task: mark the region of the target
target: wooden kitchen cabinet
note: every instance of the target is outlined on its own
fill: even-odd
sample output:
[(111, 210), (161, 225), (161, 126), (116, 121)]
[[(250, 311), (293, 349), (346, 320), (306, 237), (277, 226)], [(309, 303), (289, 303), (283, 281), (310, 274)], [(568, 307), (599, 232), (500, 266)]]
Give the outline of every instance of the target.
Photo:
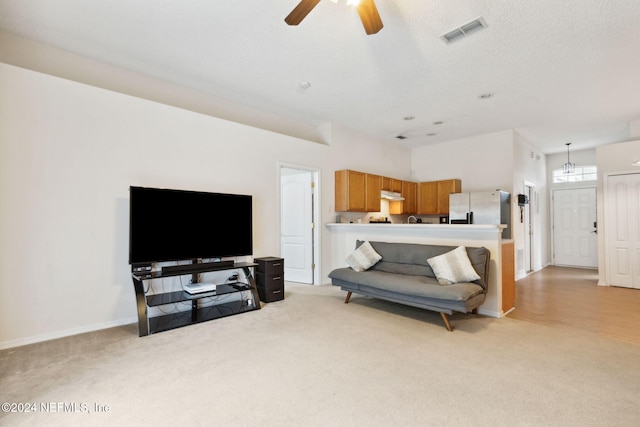
[(418, 191), (417, 214), (444, 215), (449, 215), (449, 194), (461, 192), (461, 180), (457, 179), (446, 180), (425, 182), (418, 183)]
[(335, 208), (336, 212), (378, 212), (382, 209), (380, 205), (381, 197), (382, 176), (350, 170), (335, 171)]
[(382, 181), (382, 177), (378, 175), (366, 174), (365, 183), (365, 207), (367, 212), (379, 212), (381, 209), (381, 197)]
[(438, 189), (437, 181), (433, 181), (431, 182), (420, 182), (417, 186), (417, 214), (421, 215), (428, 214), (438, 214), (438, 196), (437, 187)]
[(402, 189), (401, 193), (405, 199), (403, 202), (403, 206), (404, 214), (417, 214), (417, 183), (404, 181), (402, 183)]
[(401, 193), (405, 200), (389, 202), (389, 214), (448, 215), (449, 211), (449, 193), (461, 193), (461, 180), (455, 179), (417, 183), (350, 170), (335, 171), (335, 212), (381, 212), (381, 190), (391, 191)]
[(403, 181), (398, 179), (386, 177), (381, 177), (382, 181), (382, 185), (381, 190), (396, 192), (401, 193), (402, 191), (402, 187)]
[(449, 215), (449, 195), (452, 193), (461, 193), (461, 180), (457, 179), (451, 179), (449, 180), (443, 180), (437, 182), (437, 214), (444, 215), (444, 214)]
[(365, 196), (366, 178), (367, 174), (360, 172), (349, 170), (341, 170), (335, 172), (335, 208), (336, 212), (366, 212)]
[(389, 210), (390, 214), (417, 214), (417, 190), (418, 184), (414, 182), (401, 181), (401, 190), (400, 192), (405, 199), (402, 201), (389, 201)]

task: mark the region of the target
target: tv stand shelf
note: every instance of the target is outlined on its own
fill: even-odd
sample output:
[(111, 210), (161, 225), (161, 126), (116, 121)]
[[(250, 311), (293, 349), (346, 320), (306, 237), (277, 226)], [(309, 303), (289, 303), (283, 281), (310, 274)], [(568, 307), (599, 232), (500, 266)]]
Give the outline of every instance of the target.
[[(182, 266), (178, 269), (168, 269), (161, 271), (138, 273), (132, 274), (137, 303), (139, 335), (145, 336), (150, 334), (231, 315), (260, 309), (260, 300), (255, 281), (250, 270), (258, 264), (242, 262), (223, 264), (214, 263), (202, 264), (193, 264), (193, 268), (187, 268), (191, 265)], [(209, 271), (231, 270), (238, 269), (243, 270), (248, 283), (229, 283), (217, 285), (215, 291), (191, 294), (185, 291), (175, 291), (146, 295), (144, 288), (144, 281), (166, 277), (185, 275), (194, 275)], [(180, 311), (156, 316), (148, 316), (148, 307), (157, 307), (168, 304), (181, 303), (179, 302), (191, 301), (191, 310)], [(252, 297), (248, 299), (231, 300), (212, 305), (202, 307), (198, 307), (199, 300), (237, 293), (250, 290)]]
[(146, 295), (147, 303), (149, 307), (162, 305), (197, 299), (208, 298), (227, 294), (245, 290), (251, 290), (249, 285), (238, 283), (233, 283), (231, 284), (221, 284), (216, 286), (216, 290), (214, 291), (191, 294), (185, 291), (178, 291), (158, 294)]

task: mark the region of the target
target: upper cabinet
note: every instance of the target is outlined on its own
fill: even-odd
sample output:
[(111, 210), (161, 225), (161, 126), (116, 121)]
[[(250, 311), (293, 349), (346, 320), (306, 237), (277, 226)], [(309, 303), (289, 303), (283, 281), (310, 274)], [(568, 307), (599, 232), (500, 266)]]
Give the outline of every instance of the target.
[(449, 180), (438, 181), (437, 191), (438, 195), (437, 208), (438, 206), (438, 214), (449, 214), (449, 195), (452, 193), (461, 193), (461, 180), (457, 179), (451, 179)]
[(381, 195), (382, 177), (377, 175), (366, 174), (365, 189), (365, 202), (366, 212), (379, 212), (381, 209)]
[(431, 182), (420, 182), (417, 186), (417, 214), (423, 215), (426, 214), (438, 214), (438, 203), (437, 184), (436, 180)]
[(336, 212), (367, 212), (365, 201), (365, 192), (366, 174), (361, 172), (347, 170), (335, 171), (335, 208)]
[(408, 214), (413, 214), (417, 213), (417, 183), (404, 181), (402, 183), (402, 194), (405, 199), (403, 202), (403, 213)]
[(389, 202), (389, 214), (404, 214), (441, 215), (449, 213), (449, 193), (461, 193), (461, 181), (457, 179), (416, 183), (350, 170), (335, 171), (335, 212), (381, 212), (381, 190), (391, 191), (399, 193), (403, 196), (404, 200), (393, 200)]
[(382, 190), (396, 192), (400, 193), (401, 191), (402, 193), (402, 187), (403, 181), (397, 179), (386, 177), (381, 177), (382, 183), (381, 191)]
[(457, 179), (448, 180), (425, 182), (418, 183), (418, 205), (417, 214), (445, 215), (449, 215), (449, 193), (461, 193), (461, 180)]
[(389, 201), (389, 214), (417, 214), (417, 190), (418, 184), (414, 182), (401, 181), (400, 192), (404, 200), (400, 201)]
[(381, 176), (350, 170), (335, 171), (335, 210), (338, 212), (380, 212), (382, 178)]

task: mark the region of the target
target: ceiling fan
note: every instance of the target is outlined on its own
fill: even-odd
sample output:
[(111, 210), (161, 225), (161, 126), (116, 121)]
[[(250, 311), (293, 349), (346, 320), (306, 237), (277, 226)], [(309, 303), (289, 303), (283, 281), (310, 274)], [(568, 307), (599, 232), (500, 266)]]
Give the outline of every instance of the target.
[[(375, 34), (383, 28), (383, 24), (380, 17), (377, 9), (373, 0), (361, 0), (359, 1), (351, 0), (346, 3), (355, 5), (365, 30), (368, 35)], [(285, 19), (285, 22), (289, 25), (298, 25), (311, 11), (321, 0), (302, 0)]]

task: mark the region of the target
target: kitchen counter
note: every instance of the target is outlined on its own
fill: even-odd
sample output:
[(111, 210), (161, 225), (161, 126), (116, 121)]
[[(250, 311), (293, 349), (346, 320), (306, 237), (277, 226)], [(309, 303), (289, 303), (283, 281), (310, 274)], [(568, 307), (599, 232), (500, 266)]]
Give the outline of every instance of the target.
[(490, 229), (494, 230), (506, 228), (506, 225), (502, 224), (497, 225), (477, 224), (449, 224), (417, 223), (370, 223), (327, 223), (326, 227), (349, 227), (353, 226), (358, 227), (363, 227), (367, 226), (376, 227), (414, 227), (423, 228), (427, 227), (432, 228), (440, 228), (452, 230), (455, 229), (472, 229), (476, 230), (483, 229)]
[(331, 236), (331, 267), (329, 271), (333, 269), (346, 266), (345, 258), (355, 249), (355, 240), (363, 240), (444, 245), (456, 246), (485, 247), (490, 251), (491, 256), (489, 276), (489, 285), (486, 302), (479, 308), (479, 313), (493, 317), (501, 317), (505, 314), (502, 309), (502, 231), (507, 225), (453, 224), (397, 223), (328, 223), (326, 226)]
[(438, 238), (448, 240), (454, 239), (475, 240), (483, 240), (500, 241), (502, 232), (506, 225), (457, 224), (437, 224), (415, 223), (328, 223), (326, 225), (329, 230), (337, 232), (353, 232), (361, 234), (372, 233), (377, 235), (400, 236), (408, 236)]

